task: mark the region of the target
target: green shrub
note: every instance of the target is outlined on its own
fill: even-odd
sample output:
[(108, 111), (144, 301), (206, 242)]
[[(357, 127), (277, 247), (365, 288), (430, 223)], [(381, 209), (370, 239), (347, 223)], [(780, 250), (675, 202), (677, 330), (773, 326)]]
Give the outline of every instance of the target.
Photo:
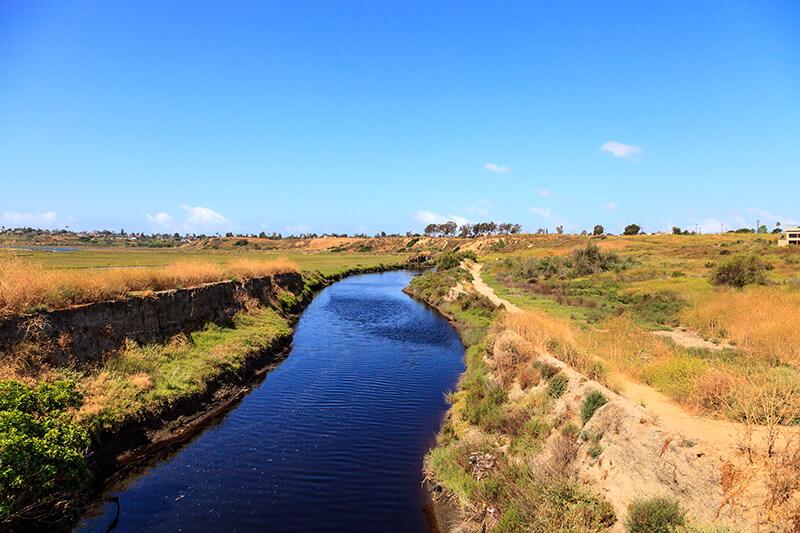
[(238, 239), (232, 244), (235, 246), (247, 246), (249, 243), (250, 242), (246, 239)]
[(685, 523), (685, 514), (676, 499), (663, 497), (651, 497), (653, 498), (636, 500), (630, 507), (626, 522), (626, 528), (631, 533), (674, 533), (678, 527)]
[(547, 393), (549, 397), (553, 399), (557, 399), (561, 397), (564, 393), (566, 391), (569, 380), (565, 375), (559, 373), (553, 377), (548, 385), (547, 389)]
[(466, 251), (462, 252), (445, 252), (438, 257), (435, 263), (437, 270), (441, 271), (444, 270), (448, 270), (459, 266), (461, 262), (467, 259), (470, 259), (477, 262), (478, 258), (476, 253), (473, 251)]
[(15, 380), (0, 381), (0, 523), (17, 518), (38, 519), (53, 515), (55, 502), (67, 500), (83, 489), (89, 475), (83, 455), (90, 441), (86, 431), (70, 422), (66, 410), (80, 406), (81, 397), (72, 381), (63, 381), (31, 388)]
[(298, 306), (298, 302), (294, 294), (290, 292), (284, 292), (278, 297), (281, 308), (285, 311), (293, 311)]
[(531, 366), (539, 370), (541, 376), (544, 381), (548, 380), (559, 373), (559, 369), (554, 365), (537, 360), (533, 362)]
[(585, 396), (580, 406), (581, 412), (581, 417), (583, 424), (587, 423), (598, 409), (607, 403), (607, 400), (602, 393), (596, 390), (593, 390)]
[(766, 272), (772, 269), (772, 265), (754, 255), (736, 255), (720, 263), (713, 271), (711, 280), (714, 285), (727, 285), (741, 288), (747, 285), (758, 284), (762, 285), (766, 284)]
[(587, 452), (589, 456), (596, 459), (597, 458), (601, 455), (603, 450), (602, 446), (598, 443), (596, 443), (591, 445)]
[(561, 429), (561, 434), (566, 437), (572, 439), (576, 439), (579, 433), (579, 428), (574, 424), (570, 423), (565, 425)]

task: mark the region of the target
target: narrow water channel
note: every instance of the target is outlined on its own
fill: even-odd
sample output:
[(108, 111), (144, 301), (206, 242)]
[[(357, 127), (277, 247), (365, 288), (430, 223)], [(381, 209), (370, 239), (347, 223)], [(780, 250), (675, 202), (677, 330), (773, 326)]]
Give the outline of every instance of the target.
[[(349, 277), (323, 290), (303, 313), (295, 331), (292, 353), (226, 417), (166, 461), (150, 467), (145, 474), (108, 495), (119, 498), (120, 514), (115, 531), (426, 531), (422, 510), (421, 469), (423, 455), (432, 444), (447, 407), (443, 395), (454, 388), (463, 367), (463, 349), (457, 333), (444, 317), (400, 292), (415, 275), (404, 271)], [(113, 502), (80, 524), (79, 531), (105, 531), (117, 513)]]

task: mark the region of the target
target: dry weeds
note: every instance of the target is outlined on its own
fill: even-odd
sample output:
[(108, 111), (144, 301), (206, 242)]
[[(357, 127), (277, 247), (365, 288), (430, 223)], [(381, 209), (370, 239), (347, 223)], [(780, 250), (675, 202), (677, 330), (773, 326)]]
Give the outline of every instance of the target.
[(700, 297), (697, 303), (684, 311), (682, 315), (682, 322), (708, 336), (725, 338), (734, 341), (736, 345), (747, 350), (756, 356), (768, 359), (778, 359), (783, 362), (796, 364), (800, 362), (800, 328), (796, 327), (800, 319), (800, 292), (781, 287), (753, 287), (742, 290), (719, 290)]
[(131, 293), (156, 291), (193, 286), (225, 280), (250, 278), (297, 271), (297, 265), (285, 259), (263, 261), (244, 259), (232, 261), (226, 266), (212, 264), (180, 262), (164, 267), (67, 270), (46, 269), (36, 262), (7, 255), (0, 257), (0, 317), (20, 314), (34, 310), (64, 308), (74, 305), (125, 298)]

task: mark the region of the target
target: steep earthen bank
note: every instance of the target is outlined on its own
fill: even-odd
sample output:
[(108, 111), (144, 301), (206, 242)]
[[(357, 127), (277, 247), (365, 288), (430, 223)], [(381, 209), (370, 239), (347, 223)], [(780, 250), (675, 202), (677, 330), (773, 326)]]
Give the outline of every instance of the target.
[(118, 349), (129, 339), (142, 343), (161, 342), (178, 333), (192, 331), (209, 322), (226, 322), (237, 312), (242, 310), (249, 298), (264, 304), (276, 304), (281, 293), (288, 292), (299, 294), (304, 288), (304, 277), (297, 271), (260, 278), (212, 283), (196, 287), (152, 293), (148, 296), (128, 298), (123, 300), (99, 302), (45, 313), (13, 317), (0, 322), (0, 353), (13, 353), (21, 343), (36, 343), (52, 363), (63, 366), (71, 364), (86, 365), (99, 360)]
[[(9, 355), (20, 349), (29, 350), (33, 344), (49, 364), (81, 368), (96, 365), (115, 354), (129, 339), (142, 343), (161, 343), (180, 333), (189, 333), (211, 322), (229, 323), (236, 314), (256, 302), (280, 309), (292, 327), (301, 312), (311, 301), (315, 292), (348, 275), (404, 268), (413, 265), (396, 264), (353, 269), (334, 275), (287, 273), (268, 277), (209, 284), (204, 286), (155, 293), (147, 297), (91, 304), (70, 309), (13, 318), (0, 323), (0, 348)], [(273, 365), (288, 354), (292, 338), (290, 332), (274, 338), (271, 344), (254, 350), (235, 371), (229, 371), (204, 384), (203, 390), (148, 412), (147, 416), (126, 422), (120, 427), (94, 433), (86, 461), (94, 475), (93, 493), (98, 494), (109, 479), (119, 477), (191, 438), (233, 407)], [(64, 530), (71, 525), (61, 523)]]
[[(573, 476), (611, 505), (616, 516), (611, 531), (622, 531), (631, 504), (638, 499), (654, 496), (675, 498), (690, 518), (702, 524), (716, 524), (723, 529), (728, 525), (745, 530), (761, 528), (766, 531), (783, 531), (794, 530), (780, 518), (765, 516), (759, 505), (764, 496), (757, 488), (747, 487), (747, 498), (737, 492), (735, 482), (724, 483), (730, 471), (737, 472), (739, 467), (730, 450), (722, 450), (704, 439), (690, 440), (680, 431), (664, 429), (646, 408), (576, 371), (555, 357), (534, 347), (525, 339), (510, 330), (500, 329), (485, 339), (487, 362), (512, 359), (517, 353), (535, 353), (535, 360), (557, 369), (567, 380), (564, 392), (552, 405), (549, 412), (554, 419), (566, 419), (581, 410), (581, 400), (594, 391), (600, 392), (607, 400), (584, 425), (569, 466)], [(498, 517), (475, 508), (465, 512), (459, 504), (459, 499), (439, 480), (429, 476), (424, 485), (432, 501), (431, 511), (441, 531), (483, 531), (498, 525)], [(460, 332), (469, 328), (446, 308), (453, 302), (450, 298), (432, 298), (411, 287), (404, 292), (432, 306), (448, 317)], [(540, 468), (560, 452), (563, 440), (561, 432), (553, 431), (545, 440), (537, 457), (530, 459)], [(508, 389), (509, 399), (520, 400), (546, 389), (546, 381), (522, 388), (514, 381)], [(454, 421), (450, 412), (445, 422), (449, 424)]]

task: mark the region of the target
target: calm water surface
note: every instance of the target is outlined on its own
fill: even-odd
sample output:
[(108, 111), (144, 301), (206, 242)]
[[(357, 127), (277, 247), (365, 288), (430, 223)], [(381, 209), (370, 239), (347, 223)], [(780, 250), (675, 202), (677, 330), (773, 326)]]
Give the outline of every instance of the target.
[[(454, 329), (443, 317), (400, 292), (415, 274), (402, 271), (350, 277), (323, 290), (304, 312), (296, 328), (292, 353), (223, 420), (166, 461), (152, 467), (141, 477), (111, 495), (119, 498), (121, 512), (116, 531), (425, 531), (422, 513), (421, 470), (422, 456), (433, 443), (446, 409), (443, 393), (454, 388), (462, 370), (464, 350)], [(83, 521), (80, 531), (104, 531), (116, 514), (116, 506), (108, 504), (99, 516)]]

